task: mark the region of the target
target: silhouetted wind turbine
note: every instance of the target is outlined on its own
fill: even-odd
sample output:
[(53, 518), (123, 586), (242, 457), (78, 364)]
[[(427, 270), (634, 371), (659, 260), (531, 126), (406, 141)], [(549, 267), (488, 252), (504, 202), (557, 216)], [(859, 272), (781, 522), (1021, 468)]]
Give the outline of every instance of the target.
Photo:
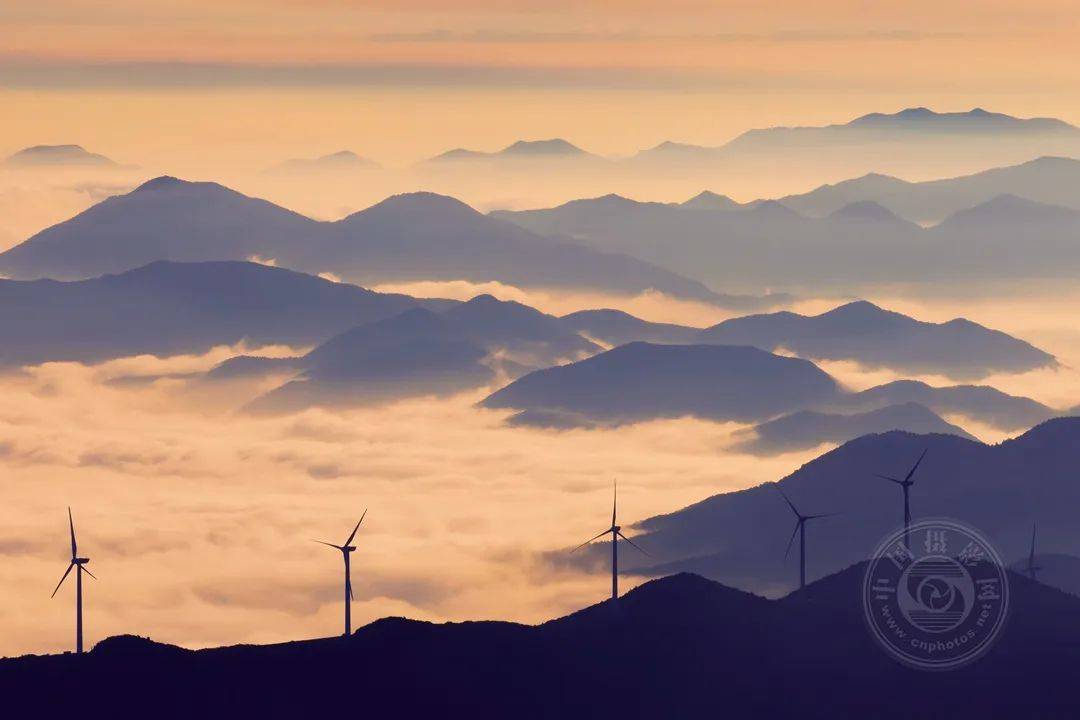
[(800, 543), (800, 589), (805, 588), (806, 564), (806, 536), (805, 532), (806, 524), (809, 520), (817, 519), (831, 516), (837, 513), (831, 513), (811, 515), (803, 515), (799, 512), (783, 490), (777, 485), (777, 489), (780, 493), (796, 517), (797, 522), (790, 539), (785, 554), (785, 559), (789, 556), (791, 548), (797, 534), (799, 535)]
[(353, 596), (351, 583), (350, 560), (350, 554), (356, 550), (356, 547), (351, 544), (366, 514), (366, 508), (361, 517), (348, 538), (343, 545), (339, 546), (331, 543), (319, 540), (313, 540), (316, 542), (337, 549), (342, 552), (344, 561), (345, 583), (345, 628), (344, 635), (347, 637), (351, 635), (351, 603)]
[(610, 533), (612, 546), (612, 603), (618, 602), (618, 539), (621, 538), (646, 556), (650, 555), (621, 532), (621, 527), (617, 525), (617, 483), (614, 484), (613, 508), (611, 527), (572, 550), (573, 553), (596, 540)]
[(50, 597), (54, 597), (73, 568), (77, 568), (76, 575), (76, 653), (83, 654), (82, 572), (93, 578), (97, 578), (84, 566), (89, 562), (89, 558), (78, 557), (76, 539), (71, 511), (69, 506), (69, 522), (71, 546), (71, 562)]
[(910, 543), (909, 536), (911, 521), (910, 505), (909, 502), (910, 488), (915, 482), (911, 479), (928, 451), (924, 450), (912, 468), (902, 480), (892, 477), (878, 474), (877, 477), (891, 481), (901, 486), (903, 491), (904, 509), (904, 542), (906, 547), (910, 549)]
[(1029, 576), (1033, 581), (1037, 581), (1037, 572), (1042, 569), (1042, 568), (1035, 565), (1036, 542), (1036, 525), (1033, 521), (1031, 543), (1027, 569)]

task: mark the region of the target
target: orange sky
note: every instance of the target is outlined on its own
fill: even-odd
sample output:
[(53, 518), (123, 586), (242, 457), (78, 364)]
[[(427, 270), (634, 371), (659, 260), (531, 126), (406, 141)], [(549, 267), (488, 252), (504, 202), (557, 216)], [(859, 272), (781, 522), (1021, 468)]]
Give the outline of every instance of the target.
[(458, 144), (493, 148), (519, 137), (564, 136), (600, 152), (627, 153), (669, 138), (717, 145), (749, 126), (843, 121), (861, 113), (918, 104), (951, 110), (980, 106), (1021, 115), (1052, 115), (1080, 122), (1080, 65), (1074, 61), (1079, 29), (1074, 3), (1057, 0), (878, 3), (835, 0), (813, 2), (707, 2), (696, 0), (600, 2), (467, 0), (451, 3), (433, 0), (195, 0), (146, 3), (134, 0), (9, 0), (0, 10), (0, 152), (36, 142), (82, 142), (110, 155), (169, 161), (211, 144), (225, 158), (254, 162), (272, 146), (305, 153), (351, 147), (387, 162), (407, 162)]

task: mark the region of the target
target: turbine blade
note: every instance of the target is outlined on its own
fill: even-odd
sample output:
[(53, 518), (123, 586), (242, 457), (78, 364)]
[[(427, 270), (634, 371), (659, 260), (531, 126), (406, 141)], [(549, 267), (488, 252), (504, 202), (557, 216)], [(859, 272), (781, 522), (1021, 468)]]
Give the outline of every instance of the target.
[(786, 549), (785, 555), (785, 559), (789, 558), (790, 553), (796, 534), (797, 534), (802, 522), (801, 518), (796, 524)]
[(55, 597), (56, 592), (57, 592), (62, 584), (69, 574), (71, 570), (76, 564), (71, 562), (50, 597)]
[(905, 478), (905, 482), (911, 480), (912, 477), (928, 452), (928, 449), (924, 449), (922, 453), (915, 464), (906, 476)]
[(69, 521), (71, 544), (71, 550), (73, 560), (77, 555), (77, 547), (72, 515), (70, 507), (68, 507), (69, 517)]
[(86, 568), (80, 564), (79, 568), (80, 566), (81, 571), (86, 573), (87, 574), (92, 578), (96, 580), (97, 579), (95, 575)]
[(366, 515), (367, 509), (365, 509), (360, 519), (354, 528), (354, 529), (344, 544), (344, 546), (349, 546), (352, 542), (363, 520)]
[(785, 501), (791, 509), (795, 516), (801, 520), (801, 516), (796, 508), (790, 499), (783, 490), (778, 484), (774, 484), (774, 485), (780, 493)]
[(843, 514), (839, 512), (831, 512), (833, 513), (828, 513), (812, 515), (805, 516), (803, 520), (807, 520), (823, 518), (835, 516)]
[(620, 531), (616, 534), (636, 549), (643, 554), (649, 557), (652, 557), (651, 554), (646, 551), (631, 540), (627, 537)]
[(312, 542), (314, 542), (328, 546), (339, 550), (343, 550), (342, 546), (338, 546), (328, 542), (317, 540), (312, 539)]
[(612, 527), (615, 527), (616, 523), (617, 496), (617, 495), (617, 479), (613, 481), (613, 504)]
[(876, 477), (883, 479), (888, 480), (897, 484), (902, 485), (904, 481), (892, 477), (879, 474), (875, 474), (875, 478)]
[(588, 545), (598, 539), (611, 532), (611, 530), (609, 529), (600, 533), (596, 536), (578, 546), (574, 548), (571, 552), (575, 552)]

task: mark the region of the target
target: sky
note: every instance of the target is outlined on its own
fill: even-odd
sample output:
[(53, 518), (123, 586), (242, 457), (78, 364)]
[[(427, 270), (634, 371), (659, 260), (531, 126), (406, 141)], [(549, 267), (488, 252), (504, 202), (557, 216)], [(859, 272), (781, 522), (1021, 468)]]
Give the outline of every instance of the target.
[(1078, 21), (1073, 3), (1057, 0), (878, 3), (851, 0), (706, 2), (697, 0), (552, 2), (391, 0), (200, 0), (145, 3), (129, 0), (11, 0), (0, 8), (0, 153), (38, 142), (81, 142), (122, 161), (182, 163), (201, 151), (223, 162), (254, 167), (285, 157), (351, 148), (387, 164), (408, 163), (458, 145), (495, 149), (519, 138), (562, 136), (603, 154), (627, 154), (669, 139), (718, 145), (751, 126), (844, 121), (864, 112), (927, 104), (947, 111), (982, 106), (1023, 115), (1053, 115), (1080, 122), (1080, 71), (1074, 52)]

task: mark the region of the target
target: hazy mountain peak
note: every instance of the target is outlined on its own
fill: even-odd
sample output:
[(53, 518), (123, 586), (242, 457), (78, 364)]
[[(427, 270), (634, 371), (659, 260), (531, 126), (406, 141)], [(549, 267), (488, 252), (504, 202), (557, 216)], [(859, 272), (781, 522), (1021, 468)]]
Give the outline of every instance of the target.
[(875, 201), (868, 200), (849, 203), (833, 213), (829, 217), (840, 219), (857, 220), (867, 220), (879, 222), (903, 222), (897, 215), (887, 208)]
[(954, 213), (938, 226), (943, 227), (966, 225), (973, 226), (1006, 222), (1022, 222), (1027, 223), (1052, 220), (1065, 220), (1080, 221), (1080, 211), (1056, 205), (1030, 200), (1011, 193), (1004, 193), (971, 208)]
[(801, 218), (800, 214), (777, 200), (765, 200), (756, 203), (750, 208), (744, 211), (761, 216), (769, 216), (779, 218)]
[(541, 155), (579, 155), (586, 154), (584, 150), (561, 138), (531, 141), (521, 140), (515, 142), (502, 150), (499, 154), (506, 155), (530, 156)]
[(1001, 113), (991, 112), (979, 107), (965, 112), (936, 112), (925, 107), (912, 107), (893, 113), (872, 113), (856, 118), (847, 125), (853, 127), (873, 127), (878, 126), (892, 128), (910, 126), (922, 129), (938, 127), (977, 130), (981, 128), (1010, 129), (1077, 130), (1077, 128), (1063, 121), (1053, 118), (1021, 118)]
[(5, 160), (5, 164), (16, 166), (92, 165), (101, 166), (113, 166), (117, 163), (102, 155), (89, 152), (79, 145), (75, 144), (62, 144), (60, 145), (38, 145), (25, 148), (11, 155)]
[(363, 157), (350, 150), (342, 150), (312, 158), (296, 158), (285, 160), (270, 170), (271, 172), (288, 173), (299, 173), (323, 171), (336, 171), (379, 168), (378, 163)]
[(729, 197), (710, 191), (706, 190), (682, 203), (681, 207), (693, 209), (720, 209), (724, 210), (737, 208), (741, 205)]
[(846, 319), (875, 319), (887, 316), (898, 316), (900, 314), (885, 310), (871, 302), (866, 300), (859, 299), (839, 306), (820, 315), (817, 317), (845, 318)]
[(421, 216), (442, 213), (465, 214), (479, 216), (482, 215), (465, 203), (452, 197), (428, 191), (419, 191), (394, 195), (365, 210), (359, 212), (350, 217), (371, 212), (415, 213)]
[(154, 178), (143, 183), (134, 189), (133, 193), (158, 191), (159, 190), (166, 190), (175, 188), (192, 186), (200, 184), (183, 180), (173, 176), (166, 175)]

